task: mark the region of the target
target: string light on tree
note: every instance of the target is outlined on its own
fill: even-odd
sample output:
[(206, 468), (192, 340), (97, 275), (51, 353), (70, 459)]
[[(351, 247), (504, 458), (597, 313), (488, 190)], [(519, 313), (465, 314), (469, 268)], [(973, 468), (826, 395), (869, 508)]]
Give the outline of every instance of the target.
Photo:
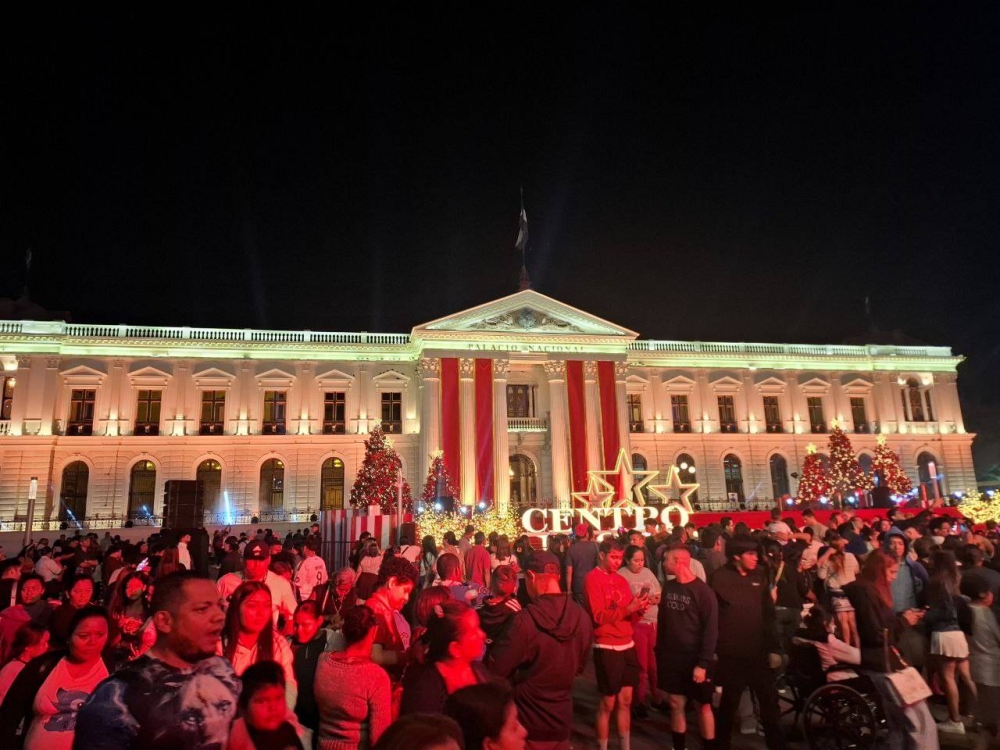
[(899, 455), (889, 448), (885, 435), (880, 434), (877, 439), (877, 444), (872, 461), (872, 474), (877, 477), (880, 485), (888, 488), (892, 495), (904, 495), (912, 491), (912, 482), (901, 467)]
[(803, 466), (802, 476), (798, 486), (797, 499), (800, 504), (808, 506), (818, 502), (830, 494), (830, 484), (823, 466), (815, 444), (810, 443), (806, 448), (806, 456)]
[(958, 506), (958, 511), (967, 518), (977, 524), (983, 524), (991, 520), (1000, 522), (1000, 492), (992, 495), (980, 493), (978, 490), (972, 489), (966, 492), (964, 497)]
[[(369, 438), (365, 440), (365, 456), (351, 491), (350, 502), (352, 507), (366, 509), (372, 506), (378, 506), (382, 514), (396, 513), (397, 500), (397, 478), (402, 466), (401, 459), (385, 436), (380, 423), (371, 430)], [(412, 510), (411, 490), (404, 478), (402, 490), (404, 513)]]
[(499, 535), (506, 535), (512, 542), (524, 533), (517, 516), (510, 512), (503, 512), (494, 505), (481, 512), (476, 512), (470, 516), (466, 513), (438, 512), (429, 507), (415, 516), (419, 538), (429, 535), (435, 539), (435, 543), (439, 546), (443, 543), (444, 534), (449, 531), (455, 532), (456, 537), (463, 535), (466, 525), (473, 524), (476, 529), (488, 535), (494, 531)]
[(869, 490), (873, 488), (872, 480), (864, 474), (857, 459), (854, 455), (851, 440), (835, 420), (829, 439), (830, 461), (828, 476), (830, 487), (830, 492), (843, 500), (859, 491)]
[(439, 450), (430, 455), (431, 462), (421, 495), (421, 499), (427, 506), (432, 507), (443, 498), (455, 498), (459, 495), (445, 464), (443, 451)]

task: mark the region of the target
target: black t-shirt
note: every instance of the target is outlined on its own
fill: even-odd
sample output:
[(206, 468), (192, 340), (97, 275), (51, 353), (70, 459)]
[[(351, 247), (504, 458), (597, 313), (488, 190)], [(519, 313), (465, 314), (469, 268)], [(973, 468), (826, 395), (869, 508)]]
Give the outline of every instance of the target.
[(683, 585), (676, 580), (668, 580), (663, 585), (658, 610), (656, 651), (660, 659), (669, 659), (671, 655), (697, 655), (700, 666), (706, 667), (711, 663), (716, 649), (718, 634), (718, 605), (715, 592), (698, 577)]

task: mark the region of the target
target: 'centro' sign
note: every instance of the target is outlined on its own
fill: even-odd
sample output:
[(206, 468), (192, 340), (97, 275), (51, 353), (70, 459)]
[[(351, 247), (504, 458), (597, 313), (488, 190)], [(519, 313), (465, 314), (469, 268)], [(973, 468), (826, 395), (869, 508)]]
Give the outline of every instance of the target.
[[(521, 517), (522, 526), (527, 533), (538, 535), (569, 533), (577, 523), (585, 523), (591, 526), (598, 535), (614, 533), (623, 528), (643, 531), (647, 522), (660, 522), (669, 529), (674, 527), (672, 515), (677, 513), (680, 527), (688, 522), (689, 513), (681, 504), (673, 503), (660, 509), (652, 506), (635, 506), (610, 508), (540, 509), (535, 508), (524, 511)], [(611, 520), (610, 526), (604, 522)]]

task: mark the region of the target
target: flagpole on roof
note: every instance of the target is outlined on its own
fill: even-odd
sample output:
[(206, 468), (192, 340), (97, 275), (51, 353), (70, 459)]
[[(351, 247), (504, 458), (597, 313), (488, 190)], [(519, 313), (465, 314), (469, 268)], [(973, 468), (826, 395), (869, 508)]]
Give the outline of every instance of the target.
[(530, 278), (527, 271), (526, 264), (526, 249), (528, 241), (528, 228), (526, 212), (524, 205), (523, 192), (523, 184), (520, 188), (520, 198), (521, 202), (519, 220), (519, 230), (515, 246), (516, 249), (520, 250), (522, 258), (519, 281), (519, 292), (531, 288)]

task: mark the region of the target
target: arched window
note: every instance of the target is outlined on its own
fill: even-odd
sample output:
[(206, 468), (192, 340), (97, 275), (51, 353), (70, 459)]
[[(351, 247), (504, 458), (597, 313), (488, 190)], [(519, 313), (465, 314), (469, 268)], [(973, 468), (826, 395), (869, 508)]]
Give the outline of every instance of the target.
[(723, 460), (724, 475), (725, 479), (727, 496), (735, 494), (741, 502), (745, 499), (743, 484), (742, 469), (742, 464), (740, 459), (734, 454), (727, 454)]
[(259, 500), (259, 512), (265, 512), (282, 509), (283, 503), (284, 464), (278, 459), (269, 459), (262, 464), (260, 469)]
[(772, 486), (772, 490), (774, 499), (778, 499), (787, 494), (790, 494), (790, 490), (787, 467), (787, 462), (785, 458), (779, 454), (774, 454), (770, 459), (769, 463)]
[(925, 451), (919, 454), (917, 458), (918, 477), (921, 487), (923, 487), (929, 501), (944, 496), (944, 490), (940, 477), (942, 473), (940, 465), (934, 455)]
[(75, 461), (65, 467), (62, 474), (62, 486), (59, 515), (60, 521), (74, 522), (83, 520), (86, 514), (89, 477), (89, 467), (83, 461)]
[(537, 479), (534, 464), (529, 457), (522, 454), (514, 454), (509, 461), (510, 493), (510, 501), (513, 505), (521, 507), (533, 507), (537, 500)]
[(344, 494), (345, 472), (343, 461), (336, 457), (327, 459), (322, 465), (321, 470), (320, 495), (320, 506), (321, 510), (338, 509), (344, 508)]
[(155, 465), (149, 461), (139, 461), (131, 468), (128, 501), (128, 518), (133, 519), (139, 517), (146, 518), (152, 516), (155, 499), (156, 472)]
[[(676, 464), (679, 474), (680, 482), (684, 484), (693, 484), (698, 483), (695, 461), (691, 454), (681, 453), (676, 460)], [(698, 498), (698, 494), (696, 490), (689, 498), (692, 503), (697, 502)], [(677, 497), (679, 498), (679, 492)]]
[(196, 471), (196, 478), (201, 487), (205, 511), (221, 511), (221, 484), (222, 468), (219, 462), (208, 458), (200, 464)]

